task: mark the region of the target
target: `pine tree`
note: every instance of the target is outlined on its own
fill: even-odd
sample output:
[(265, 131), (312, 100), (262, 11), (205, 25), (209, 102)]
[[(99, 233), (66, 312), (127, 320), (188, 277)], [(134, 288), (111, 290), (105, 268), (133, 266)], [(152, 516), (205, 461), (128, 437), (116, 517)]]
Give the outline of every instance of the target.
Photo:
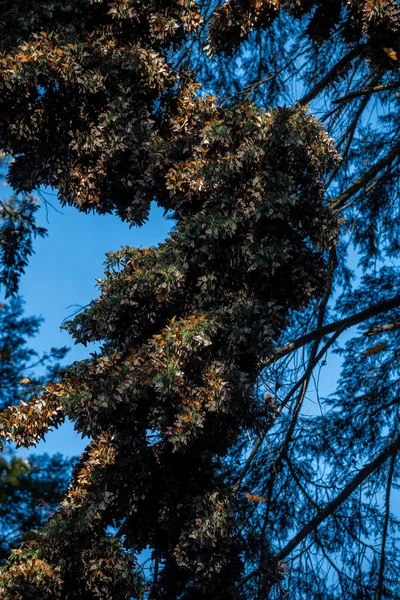
[[(55, 510), (65, 493), (71, 469), (70, 462), (59, 455), (52, 457), (45, 455), (22, 457), (9, 448), (0, 457), (0, 559), (3, 563), (10, 554), (11, 548), (16, 546), (24, 534), (42, 525), (51, 510)], [(59, 368), (58, 361), (65, 356), (66, 348), (54, 349), (40, 356), (27, 345), (28, 340), (39, 332), (40, 318), (24, 317), (22, 301), (18, 298), (14, 298), (7, 304), (0, 305), (0, 405), (2, 409), (17, 404), (22, 398), (27, 387), (39, 389), (43, 382), (43, 377), (27, 376), (34, 364), (48, 367), (47, 376), (54, 378)]]
[[(157, 248), (110, 251), (99, 298), (66, 326), (78, 342), (101, 341), (101, 352), (75, 365), (25, 403), (1, 413), (1, 436), (28, 447), (69, 416), (79, 432), (92, 438), (77, 467), (66, 498), (47, 524), (22, 544), (0, 576), (0, 598), (88, 598), (274, 598), (285, 594), (284, 584), (293, 598), (384, 597), (397, 589), (391, 573), (397, 561), (386, 541), (395, 522), (390, 513), (390, 493), (398, 474), (396, 341), (399, 301), (395, 266), (372, 277), (367, 272), (358, 292), (352, 291), (343, 247), (356, 223), (354, 239), (367, 270), (374, 258), (396, 258), (399, 249), (395, 213), (398, 153), (396, 109), (391, 114), (392, 139), (379, 132), (370, 140), (361, 120), (371, 96), (396, 87), (400, 10), (395, 0), (353, 2), (303, 1), (206, 2), (142, 0), (49, 2), (30, 6), (21, 1), (3, 3), (0, 72), (0, 137), (3, 151), (15, 157), (8, 177), (17, 193), (29, 194), (41, 184), (55, 187), (62, 202), (73, 204), (81, 211), (113, 212), (134, 225), (144, 223), (153, 199), (177, 220), (169, 239)], [(305, 394), (316, 367), (344, 329), (363, 322), (365, 330), (346, 347), (341, 392), (332, 402), (333, 411), (312, 420), (303, 416)], [(305, 107), (325, 95), (334, 106), (323, 118), (344, 156), (341, 164), (332, 141)], [(314, 83), (292, 108), (277, 107), (287, 91), (279, 76), (293, 82), (302, 68), (307, 75), (297, 85)], [(145, 549), (152, 550), (152, 581), (142, 575), (136, 556)], [(337, 308), (342, 319), (326, 324), (333, 292), (341, 284), (343, 293)], [(366, 482), (370, 496), (377, 499), (385, 487), (384, 514), (361, 493)], [(294, 31), (299, 48), (288, 47), (287, 31)], [(295, 362), (304, 347), (305, 368)], [(338, 191), (328, 203), (325, 189)], [(276, 49), (264, 58), (262, 48)], [(207, 35), (209, 56), (202, 50)], [(371, 335), (380, 341), (369, 347)], [(379, 373), (378, 386), (370, 382)]]

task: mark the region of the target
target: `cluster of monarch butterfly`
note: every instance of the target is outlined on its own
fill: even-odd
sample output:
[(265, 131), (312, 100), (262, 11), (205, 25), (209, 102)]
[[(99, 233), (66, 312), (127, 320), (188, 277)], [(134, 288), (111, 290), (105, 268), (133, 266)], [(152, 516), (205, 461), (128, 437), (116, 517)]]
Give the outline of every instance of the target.
[[(3, 415), (1, 435), (29, 446), (68, 415), (79, 432), (93, 439), (77, 465), (67, 498), (42, 531), (33, 533), (28, 546), (22, 546), (15, 567), (7, 567), (0, 582), (0, 598), (47, 600), (59, 597), (129, 600), (145, 587), (132, 555), (147, 547), (154, 548), (160, 566), (156, 589), (167, 598), (233, 598), (243, 569), (244, 544), (236, 514), (241, 502), (263, 503), (262, 497), (237, 495), (227, 484), (218, 464), (250, 419), (260, 356), (271, 351), (292, 310), (301, 309), (322, 290), (326, 274), (325, 252), (336, 241), (337, 221), (324, 204), (323, 175), (338, 160), (333, 144), (316, 120), (300, 108), (265, 111), (246, 101), (230, 107), (219, 107), (214, 98), (200, 95), (193, 75), (177, 74), (168, 62), (168, 46), (159, 34), (160, 19), (182, 16), (182, 26), (168, 25), (176, 44), (193, 10), (192, 2), (110, 2), (112, 18), (103, 9), (107, 2), (77, 2), (77, 17), (67, 32), (54, 19), (41, 27), (42, 58), (18, 62), (22, 43), (19, 38), (0, 69), (1, 108), (12, 94), (16, 110), (0, 112), (0, 132), (10, 150), (21, 148), (10, 177), (22, 187), (47, 182), (58, 188), (61, 199), (75, 204), (80, 210), (117, 211), (124, 218), (141, 223), (154, 197), (163, 208), (172, 211), (178, 224), (166, 242), (156, 249), (125, 249), (109, 256), (106, 277), (100, 281), (101, 296), (67, 326), (78, 342), (101, 341), (101, 350), (90, 359), (71, 366), (61, 381), (46, 387), (41, 395)], [(34, 570), (25, 569), (33, 550), (55, 576), (41, 579)], [(68, 34), (68, 44), (61, 49), (71, 58), (57, 61), (48, 40), (57, 45)], [(74, 60), (75, 79), (70, 80), (69, 60)], [(115, 538), (107, 534), (110, 524), (118, 531)], [(23, 112), (23, 131), (15, 126)], [(83, 60), (78, 52), (83, 39)], [(121, 49), (134, 46), (134, 54)]]

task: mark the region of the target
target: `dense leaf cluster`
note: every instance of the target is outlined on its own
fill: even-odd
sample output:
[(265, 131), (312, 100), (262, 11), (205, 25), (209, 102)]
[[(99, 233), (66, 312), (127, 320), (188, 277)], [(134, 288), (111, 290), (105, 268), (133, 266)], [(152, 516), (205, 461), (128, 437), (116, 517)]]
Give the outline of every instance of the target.
[(164, 121), (173, 96), (170, 91), (177, 85), (177, 74), (173, 72), (167, 60), (167, 50), (201, 22), (194, 1), (156, 2), (87, 2), (79, 0), (67, 4), (50, 1), (27, 7), (25, 2), (11, 3), (3, 9), (2, 47), (0, 93), (2, 118), (0, 124), (0, 134), (4, 151), (16, 156), (9, 173), (10, 181), (16, 190), (30, 191), (42, 184), (56, 187), (63, 202), (73, 202), (83, 210), (94, 209), (104, 213), (116, 209), (122, 217), (138, 223), (143, 222), (155, 192), (154, 186), (148, 186), (148, 174), (160, 137), (171, 135)]

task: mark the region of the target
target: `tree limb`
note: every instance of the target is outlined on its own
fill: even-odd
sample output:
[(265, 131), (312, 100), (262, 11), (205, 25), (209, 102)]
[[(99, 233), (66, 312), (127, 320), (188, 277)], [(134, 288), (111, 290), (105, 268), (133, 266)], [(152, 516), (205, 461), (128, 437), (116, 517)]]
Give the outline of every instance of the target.
[[(318, 338), (313, 341), (308, 359), (308, 363), (304, 375), (304, 380), (301, 386), (290, 423), (279, 455), (275, 463), (275, 468), (273, 473), (269, 482), (268, 497), (268, 506), (272, 497), (274, 483), (276, 479), (284, 461), (288, 454), (288, 452), (306, 394), (311, 376), (316, 364), (315, 360), (317, 355), (321, 338)], [(329, 275), (326, 282), (325, 289), (318, 311), (317, 324), (317, 329), (322, 327), (325, 319), (326, 311), (332, 290), (334, 272), (337, 265), (336, 247), (333, 246), (330, 253), (329, 268)], [(265, 524), (264, 531), (266, 526), (266, 521)]]
[(381, 333), (385, 333), (391, 331), (396, 330), (400, 328), (400, 322), (396, 322), (389, 324), (375, 327), (370, 330), (363, 335), (368, 336), (376, 335)]
[(347, 329), (379, 314), (400, 306), (400, 293), (393, 298), (374, 305), (360, 312), (316, 329), (279, 348), (269, 360), (264, 363), (264, 366), (268, 366), (281, 358), (311, 342), (335, 331)]
[(338, 99), (333, 101), (333, 104), (340, 104), (345, 103), (358, 97), (365, 95), (370, 95), (384, 91), (386, 91), (400, 87), (400, 81), (391, 82), (391, 83), (374, 86), (369, 86), (362, 89), (353, 91)]
[[(273, 426), (277, 418), (295, 393), (304, 383), (308, 375), (307, 371), (294, 385), (277, 408), (273, 414), (263, 433), (259, 438), (254, 446), (238, 479), (232, 491), (236, 493), (249, 469), (254, 458), (266, 437), (268, 432)], [(340, 328), (327, 342), (320, 351), (313, 361), (313, 367), (317, 364), (336, 340), (342, 332)]]
[(400, 140), (392, 149), (389, 153), (376, 163), (341, 194), (335, 198), (330, 200), (332, 210), (339, 211), (346, 203), (349, 199), (360, 191), (364, 187), (381, 171), (393, 162), (400, 152)]
[(384, 580), (385, 558), (388, 529), (390, 514), (390, 497), (396, 458), (396, 454), (393, 454), (391, 458), (385, 497), (385, 514), (382, 538), (380, 560), (377, 589), (376, 594), (376, 600), (382, 600), (382, 597)]
[(342, 143), (347, 139), (344, 149), (340, 150), (341, 160), (336, 166), (331, 173), (326, 183), (326, 189), (328, 189), (330, 185), (336, 176), (348, 154), (355, 134), (358, 123), (364, 111), (370, 100), (370, 96), (366, 95), (361, 101), (359, 106), (353, 119), (347, 128), (337, 146), (339, 150)]
[(340, 59), (328, 73), (302, 98), (299, 100), (299, 104), (303, 106), (308, 104), (324, 89), (331, 83), (336, 80), (351, 61), (364, 51), (364, 46), (359, 45), (350, 50), (345, 56)]

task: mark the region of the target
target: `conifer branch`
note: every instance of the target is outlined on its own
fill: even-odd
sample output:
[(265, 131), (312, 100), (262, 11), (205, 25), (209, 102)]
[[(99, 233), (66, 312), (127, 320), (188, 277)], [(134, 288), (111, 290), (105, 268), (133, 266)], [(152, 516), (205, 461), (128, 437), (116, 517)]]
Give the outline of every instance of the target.
[(383, 465), (388, 458), (395, 456), (400, 449), (400, 434), (382, 453), (372, 461), (363, 467), (357, 474), (331, 502), (324, 508), (307, 524), (296, 534), (276, 556), (277, 560), (283, 560), (311, 533), (344, 502), (345, 502), (356, 489), (374, 472)]
[(337, 79), (340, 75), (356, 57), (360, 55), (360, 53), (364, 51), (364, 46), (358, 45), (350, 50), (346, 55), (342, 57), (326, 75), (304, 96), (299, 100), (299, 104), (303, 106), (307, 105), (319, 95), (326, 87)]
[(393, 454), (391, 458), (386, 490), (385, 497), (385, 513), (382, 537), (380, 561), (376, 596), (376, 600), (382, 600), (384, 578), (386, 545), (390, 515), (390, 499), (396, 458), (396, 454)]
[(314, 330), (279, 348), (269, 360), (264, 363), (264, 366), (268, 366), (290, 353), (317, 339), (329, 334), (340, 329), (344, 330), (361, 323), (377, 315), (391, 310), (400, 306), (400, 294), (390, 299), (374, 305), (360, 312), (323, 326)]
[(387, 332), (396, 330), (400, 328), (400, 322), (396, 322), (389, 324), (375, 327), (364, 334), (364, 335), (368, 336), (377, 335), (381, 333), (387, 333)]
[(334, 100), (332, 104), (343, 104), (348, 102), (354, 99), (364, 95), (369, 96), (373, 94), (391, 90), (400, 87), (400, 81), (397, 81), (386, 84), (379, 85), (373, 86), (368, 86), (360, 90), (355, 90), (338, 99)]
[[(392, 443), (385, 448), (385, 450), (372, 461), (364, 466), (357, 474), (330, 503), (318, 513), (276, 554), (276, 561), (282, 561), (311, 533), (340, 506), (345, 502), (358, 487), (373, 473), (383, 465), (388, 458), (395, 456), (400, 449), (400, 434)], [(263, 571), (258, 567), (243, 578), (238, 587), (241, 587)]]
[[(232, 491), (236, 494), (253, 461), (268, 433), (273, 426), (276, 420), (293, 396), (304, 383), (308, 376), (308, 370), (294, 385), (276, 409), (267, 425), (264, 431), (255, 444), (237, 481)], [(323, 357), (342, 332), (340, 328), (326, 343), (310, 364), (310, 368), (313, 369)]]
[(397, 142), (389, 153), (376, 163), (342, 193), (335, 198), (331, 199), (331, 207), (336, 213), (346, 207), (347, 201), (365, 187), (369, 182), (373, 180), (378, 173), (390, 165), (398, 156), (400, 152), (400, 142)]

